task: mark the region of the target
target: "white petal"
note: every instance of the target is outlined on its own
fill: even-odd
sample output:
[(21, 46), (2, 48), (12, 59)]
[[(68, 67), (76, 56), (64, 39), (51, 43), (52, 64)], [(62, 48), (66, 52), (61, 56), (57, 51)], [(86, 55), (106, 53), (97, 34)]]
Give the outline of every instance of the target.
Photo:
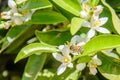
[(61, 62), (63, 61), (63, 56), (62, 55), (57, 53), (54, 53), (52, 54), (55, 59)]
[(99, 32), (104, 33), (110, 33), (110, 31), (105, 28), (99, 27), (98, 27), (95, 29)]
[(90, 29), (87, 34), (87, 38), (90, 39), (95, 36), (95, 30), (94, 29)]
[(8, 0), (8, 6), (11, 8), (15, 8), (16, 6), (16, 4), (14, 0)]
[(76, 36), (73, 36), (71, 40), (71, 44), (75, 45), (83, 40), (79, 35), (74, 35)]
[(61, 52), (64, 47), (64, 45), (60, 45), (58, 48)]
[(12, 17), (12, 21), (15, 23), (13, 24), (20, 25), (24, 22), (23, 21), (20, 17), (16, 16), (14, 17)]
[(70, 50), (68, 46), (66, 44), (62, 50), (62, 54), (65, 56), (69, 56)]
[(91, 74), (94, 75), (96, 75), (97, 71), (97, 69), (92, 67), (89, 68)]
[(93, 61), (94, 64), (101, 65), (102, 63), (102, 62), (97, 56), (96, 54), (93, 58), (94, 63)]
[(83, 27), (87, 27), (90, 28), (90, 22), (86, 21), (84, 21), (82, 25)]
[(102, 11), (103, 9), (102, 5), (99, 5), (94, 7), (95, 8), (94, 13), (95, 16), (99, 15)]
[(109, 56), (113, 57), (114, 58), (119, 59), (119, 56), (116, 54), (111, 52), (110, 54), (109, 52)]
[(73, 68), (73, 63), (69, 63), (68, 66), (68, 67)]
[(77, 64), (76, 67), (77, 70), (82, 71), (86, 66), (86, 64), (84, 63), (79, 63), (81, 64)]
[(85, 41), (83, 41), (81, 42), (76, 45), (81, 46), (85, 45)]
[(80, 12), (80, 17), (83, 18), (87, 18), (88, 17), (88, 13), (83, 10), (81, 11)]
[(57, 75), (61, 75), (66, 69), (66, 65), (61, 64), (58, 68), (57, 73)]
[(108, 50), (103, 50), (102, 52), (107, 55), (117, 59), (119, 59), (119, 56), (111, 51), (114, 49), (110, 49)]
[(108, 20), (108, 18), (106, 17), (98, 19), (100, 20), (100, 22), (99, 26), (101, 26), (107, 22)]

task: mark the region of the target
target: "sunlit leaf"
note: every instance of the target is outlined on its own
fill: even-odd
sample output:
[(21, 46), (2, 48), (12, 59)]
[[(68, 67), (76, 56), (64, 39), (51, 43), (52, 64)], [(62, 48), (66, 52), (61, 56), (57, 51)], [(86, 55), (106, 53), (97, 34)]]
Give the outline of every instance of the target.
[(54, 77), (50, 80), (72, 80), (70, 79), (74, 80), (78, 80), (78, 79), (81, 74), (81, 72), (80, 72), (75, 69), (67, 69), (64, 73), (58, 76), (59, 75), (54, 75)]
[(80, 29), (82, 24), (84, 20), (85, 19), (77, 18), (79, 17), (76, 17), (72, 18), (71, 22), (70, 31), (73, 36), (79, 29)]
[(63, 44), (67, 41), (71, 41), (70, 40), (72, 36), (69, 31), (61, 31), (53, 30), (55, 31), (50, 31), (46, 32), (36, 31), (36, 35), (39, 40), (40, 41), (53, 45), (59, 45)]
[(15, 60), (15, 63), (22, 59), (27, 57), (33, 54), (41, 54), (41, 52), (48, 52), (49, 53), (58, 51), (58, 49), (56, 47), (45, 44), (37, 43), (33, 43), (31, 44), (30, 44), (23, 48), (21, 50), (18, 54)]
[[(42, 9), (52, 7), (51, 3), (47, 0), (27, 0), (27, 1), (22, 8), (26, 10), (27, 10), (36, 9), (34, 10), (38, 9)], [(21, 0), (18, 1), (20, 2)]]
[(67, 1), (69, 0), (51, 0), (62, 8), (77, 16), (79, 16), (80, 6), (79, 7), (77, 3), (76, 5), (76, 2), (72, 0)]
[(120, 61), (114, 58), (103, 55), (105, 54), (99, 53), (101, 54), (98, 54), (99, 59), (102, 61), (102, 65), (98, 67), (98, 69), (103, 76), (110, 80), (119, 80), (120, 78)]
[(42, 70), (44, 63), (45, 65), (45, 61), (47, 57), (47, 54), (43, 53), (39, 54), (41, 55), (35, 55), (35, 54), (30, 56), (26, 65), (25, 68), (22, 78), (22, 80), (35, 80), (37, 76), (39, 71), (41, 71), (41, 68)]
[(40, 26), (36, 26), (26, 25), (19, 25), (21, 26), (16, 26), (10, 29), (6, 35), (5, 38), (4, 42), (2, 46), (1, 53), (4, 51), (6, 52), (4, 53), (11, 53), (12, 52), (13, 53), (14, 49), (17, 53), (17, 50), (16, 50), (19, 46), (24, 45), (21, 43), (23, 43), (28, 39), (34, 35), (34, 31), (37, 30), (41, 29), (40, 28)]
[(64, 16), (57, 12), (50, 10), (41, 10), (36, 12), (35, 12), (32, 17), (32, 19), (27, 23), (36, 24), (50, 24), (64, 22), (68, 20), (64, 17)]
[(84, 50), (83, 55), (92, 55), (101, 50), (112, 48), (119, 47), (120, 45), (120, 36), (119, 35), (115, 35), (109, 34), (107, 35), (101, 35), (97, 36), (92, 39), (87, 43), (86, 44), (84, 47)]
[(104, 5), (110, 10), (112, 17), (113, 24), (116, 31), (120, 34), (120, 26), (119, 28), (120, 24), (120, 20), (116, 14), (113, 8), (108, 5), (104, 0), (101, 0)]

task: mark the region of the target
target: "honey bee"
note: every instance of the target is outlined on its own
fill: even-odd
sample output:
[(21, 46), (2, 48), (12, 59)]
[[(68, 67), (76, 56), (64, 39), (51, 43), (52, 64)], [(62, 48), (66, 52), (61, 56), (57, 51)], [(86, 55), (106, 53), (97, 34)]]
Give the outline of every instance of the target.
[(78, 52), (78, 53), (83, 51), (83, 48), (80, 46), (75, 45), (71, 45), (70, 48), (73, 52)]

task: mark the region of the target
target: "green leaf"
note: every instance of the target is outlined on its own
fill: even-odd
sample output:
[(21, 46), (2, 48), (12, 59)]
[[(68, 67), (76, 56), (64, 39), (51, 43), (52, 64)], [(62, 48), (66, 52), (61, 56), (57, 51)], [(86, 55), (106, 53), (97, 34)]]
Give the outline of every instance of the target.
[(41, 55), (35, 55), (35, 54), (30, 56), (26, 65), (25, 68), (22, 78), (22, 80), (35, 80), (37, 76), (38, 72), (42, 70), (43, 66), (45, 63), (46, 57), (47, 59), (47, 54), (43, 53), (39, 54)]
[(22, 59), (27, 57), (33, 54), (41, 54), (41, 52), (49, 52), (49, 53), (58, 51), (58, 49), (56, 49), (56, 47), (46, 44), (37, 43), (34, 43), (30, 44), (23, 48), (21, 50), (18, 54), (15, 60), (15, 63)]
[(79, 16), (79, 13), (81, 9), (79, 5), (76, 1), (77, 0), (68, 0), (70, 1), (66, 0), (52, 0), (53, 2), (62, 8), (71, 13), (77, 16)]
[(90, 5), (93, 7), (98, 5), (99, 1), (100, 0), (89, 0)]
[(90, 61), (91, 59), (91, 57), (89, 56), (83, 56), (79, 57), (79, 58), (77, 62), (78, 63), (86, 63)]
[(65, 43), (65, 42), (70, 40), (72, 36), (69, 31), (57, 31), (53, 30), (55, 31), (51, 31), (45, 32), (37, 31), (35, 32), (37, 37), (39, 40), (40, 41), (44, 42), (48, 44), (55, 45), (60, 45)]
[(117, 47), (116, 50), (119, 55), (120, 55), (120, 47)]
[(59, 23), (67, 21), (67, 20), (64, 16), (57, 12), (50, 10), (40, 10), (36, 12), (32, 15), (32, 19), (27, 23), (34, 24), (48, 24)]
[(103, 76), (110, 80), (119, 80), (120, 78), (120, 61), (114, 58), (110, 57), (107, 56), (101, 53), (100, 54), (99, 52), (98, 57), (102, 62), (102, 65), (98, 67), (98, 69)]
[(54, 77), (50, 80), (78, 80), (78, 79), (81, 74), (82, 73), (78, 71), (74, 68), (72, 69), (67, 69), (63, 74), (59, 75), (54, 75)]
[(40, 28), (40, 26), (34, 26), (33, 24), (33, 26), (26, 24), (22, 25), (21, 25), (13, 27), (8, 31), (5, 37), (7, 39), (5, 39), (3, 44), (2, 47), (0, 54), (1, 53), (5, 51), (5, 53), (13, 53), (15, 49), (15, 52), (17, 52), (17, 50), (20, 46), (25, 45), (23, 43), (28, 39), (34, 35), (35, 30), (39, 30)]
[(104, 0), (101, 0), (104, 5), (110, 10), (112, 17), (112, 21), (115, 29), (120, 35), (120, 29), (119, 24), (120, 26), (120, 20), (116, 14), (113, 8), (108, 5)]
[(27, 0), (27, 1), (22, 8), (26, 10), (27, 10), (36, 9), (34, 10), (38, 9), (42, 9), (52, 7), (51, 3), (47, 0)]
[(94, 55), (96, 52), (106, 49), (118, 47), (120, 46), (120, 36), (118, 35), (106, 34), (108, 35), (100, 35), (93, 38), (87, 43), (84, 45), (84, 50), (83, 54), (84, 56), (87, 55)]
[(84, 20), (84, 19), (76, 17), (72, 18), (70, 30), (71, 34), (73, 35), (80, 29), (82, 24)]

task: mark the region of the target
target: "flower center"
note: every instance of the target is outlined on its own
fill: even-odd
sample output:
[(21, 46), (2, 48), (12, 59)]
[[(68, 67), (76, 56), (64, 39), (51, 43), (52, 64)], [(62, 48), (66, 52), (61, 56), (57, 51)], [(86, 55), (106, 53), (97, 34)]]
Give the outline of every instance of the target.
[(64, 62), (67, 63), (71, 60), (67, 57), (64, 57)]
[(101, 23), (100, 20), (99, 20), (95, 21), (95, 22), (93, 26), (96, 27)]

